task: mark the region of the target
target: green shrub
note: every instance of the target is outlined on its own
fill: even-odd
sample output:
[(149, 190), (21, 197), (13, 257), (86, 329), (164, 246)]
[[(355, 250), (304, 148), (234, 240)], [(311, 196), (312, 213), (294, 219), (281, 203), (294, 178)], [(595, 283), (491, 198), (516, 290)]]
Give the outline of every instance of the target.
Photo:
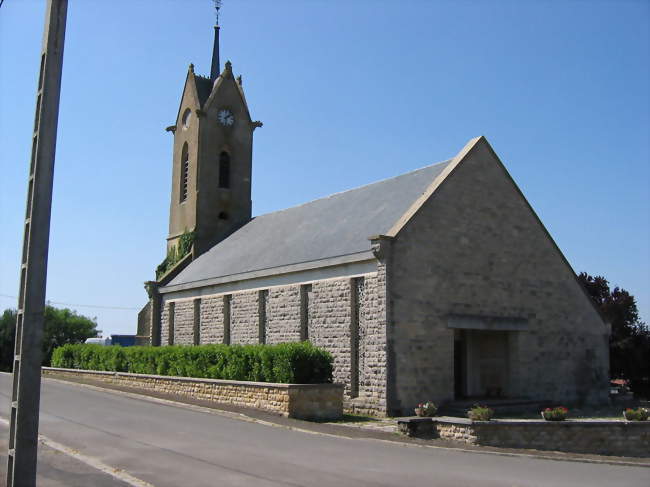
[(623, 414), (625, 419), (629, 421), (647, 421), (649, 417), (649, 412), (647, 408), (640, 407), (636, 409), (632, 408), (625, 409)]
[(490, 421), (494, 414), (494, 410), (488, 407), (489, 406), (484, 406), (476, 404), (468, 411), (468, 418), (474, 421)]
[(273, 345), (213, 345), (185, 346), (177, 345), (158, 347), (137, 347), (103, 346), (91, 344), (69, 344), (55, 349), (52, 358), (52, 367), (125, 372), (160, 375), (262, 382), (289, 383), (323, 383), (332, 382), (332, 357), (330, 353), (315, 347), (310, 342), (298, 342)]
[(195, 231), (190, 232), (186, 229), (179, 239), (178, 245), (172, 246), (168, 251), (166, 256), (156, 269), (156, 279), (160, 279), (165, 274), (177, 263), (180, 261), (191, 251), (193, 243), (195, 239)]
[(565, 420), (568, 414), (568, 409), (563, 406), (560, 406), (552, 408), (545, 408), (541, 413), (544, 420), (549, 421), (561, 421)]

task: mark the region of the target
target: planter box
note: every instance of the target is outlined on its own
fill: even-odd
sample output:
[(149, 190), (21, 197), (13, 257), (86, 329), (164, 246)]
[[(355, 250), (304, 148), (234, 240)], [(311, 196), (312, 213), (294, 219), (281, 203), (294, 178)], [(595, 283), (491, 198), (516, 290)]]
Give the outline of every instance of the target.
[(43, 367), (42, 372), (44, 377), (80, 379), (117, 385), (136, 391), (151, 391), (172, 396), (181, 396), (194, 399), (257, 409), (277, 413), (291, 418), (327, 420), (341, 418), (343, 408), (343, 384), (285, 384), (164, 376), (141, 374)]

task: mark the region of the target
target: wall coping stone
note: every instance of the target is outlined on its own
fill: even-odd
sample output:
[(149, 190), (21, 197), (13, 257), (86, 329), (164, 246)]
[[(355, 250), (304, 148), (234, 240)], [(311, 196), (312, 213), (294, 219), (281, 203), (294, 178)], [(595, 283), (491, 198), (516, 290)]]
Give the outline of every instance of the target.
[(42, 367), (43, 371), (65, 372), (81, 374), (96, 375), (114, 376), (155, 379), (169, 380), (181, 382), (193, 382), (210, 383), (224, 385), (238, 385), (256, 387), (271, 387), (287, 389), (312, 389), (321, 388), (343, 389), (344, 385), (340, 383), (297, 384), (291, 383), (278, 383), (228, 380), (218, 379), (171, 376), (147, 374), (143, 374), (109, 371), (103, 371), (48, 367)]

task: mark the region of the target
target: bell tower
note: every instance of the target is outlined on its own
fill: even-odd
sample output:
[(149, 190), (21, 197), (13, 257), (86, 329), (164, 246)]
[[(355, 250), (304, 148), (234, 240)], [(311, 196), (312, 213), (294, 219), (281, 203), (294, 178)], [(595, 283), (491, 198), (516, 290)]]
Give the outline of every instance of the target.
[(229, 60), (221, 72), (219, 60), (219, 37), (220, 29), (217, 18), (210, 78), (195, 74), (193, 64), (189, 67), (175, 125), (167, 128), (174, 134), (172, 182), (167, 253), (178, 247), (181, 236), (186, 232), (193, 232), (194, 238), (193, 257), (200, 255), (251, 220), (251, 188), (253, 132), (262, 123), (251, 119), (243, 90), (241, 75), (235, 79)]

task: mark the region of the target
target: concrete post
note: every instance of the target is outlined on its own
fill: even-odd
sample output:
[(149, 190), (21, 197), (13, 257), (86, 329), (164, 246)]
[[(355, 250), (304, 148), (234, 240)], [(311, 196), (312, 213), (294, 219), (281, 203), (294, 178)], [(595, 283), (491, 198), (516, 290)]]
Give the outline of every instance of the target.
[(28, 181), (28, 190), (18, 305), (11, 405), (9, 446), (7, 468), (7, 487), (32, 487), (36, 485), (36, 474), (40, 396), (43, 324), (44, 315), (53, 178), (67, 9), (67, 0), (48, 0), (46, 14), (37, 96), (32, 150)]

